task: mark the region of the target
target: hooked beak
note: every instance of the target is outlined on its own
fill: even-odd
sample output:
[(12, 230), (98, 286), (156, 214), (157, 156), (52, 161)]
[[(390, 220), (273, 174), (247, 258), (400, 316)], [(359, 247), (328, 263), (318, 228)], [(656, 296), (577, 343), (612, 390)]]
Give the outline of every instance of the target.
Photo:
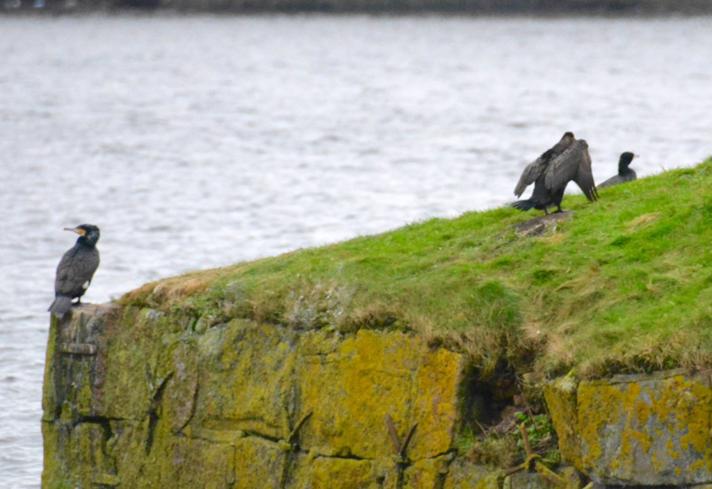
[(84, 229), (80, 228), (76, 227), (78, 228), (63, 228), (65, 231), (69, 231), (74, 232), (79, 235), (81, 236), (85, 236), (86, 235), (86, 231)]

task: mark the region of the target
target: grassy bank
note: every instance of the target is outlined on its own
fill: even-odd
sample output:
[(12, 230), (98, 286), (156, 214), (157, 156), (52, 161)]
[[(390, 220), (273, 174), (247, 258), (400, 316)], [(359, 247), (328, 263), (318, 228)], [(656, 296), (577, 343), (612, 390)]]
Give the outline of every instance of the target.
[(573, 368), (582, 377), (683, 366), (696, 367), (712, 365), (712, 159), (694, 168), (671, 171), (632, 183), (600, 191), (601, 201), (591, 205), (580, 196), (567, 196), (563, 206), (575, 214), (538, 237), (519, 236), (513, 226), (541, 214), (505, 208), (466, 214), (453, 220), (435, 219), (379, 235), (224, 268), (195, 273), (149, 284), (122, 297), (121, 303), (152, 307), (174, 314), (192, 328), (201, 329), (237, 316), (304, 329), (329, 328), (346, 332), (362, 328), (398, 328), (412, 331), (468, 354), (484, 375), (505, 364), (521, 373), (532, 371), (548, 375), (561, 375)]

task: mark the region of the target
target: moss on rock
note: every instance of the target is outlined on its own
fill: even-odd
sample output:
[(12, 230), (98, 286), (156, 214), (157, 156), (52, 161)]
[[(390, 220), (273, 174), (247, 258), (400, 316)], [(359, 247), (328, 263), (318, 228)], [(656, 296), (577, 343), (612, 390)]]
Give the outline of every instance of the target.
[[(68, 322), (53, 324), (50, 339), (44, 406), (45, 458), (44, 487), (89, 487), (99, 484), (138, 488), (240, 487), (319, 488), (391, 487), (395, 489), (435, 487), (445, 479), (460, 419), (463, 373), (467, 367), (464, 356), (439, 346), (429, 346), (422, 337), (405, 332), (361, 330), (347, 334), (322, 329), (298, 332), (290, 328), (238, 319), (201, 329), (193, 329), (194, 322), (176, 320), (150, 309), (76, 308)], [(94, 353), (77, 355), (56, 345), (81, 343), (101, 347), (85, 349)], [(400, 444), (412, 428), (414, 436), (398, 456), (393, 436)]]

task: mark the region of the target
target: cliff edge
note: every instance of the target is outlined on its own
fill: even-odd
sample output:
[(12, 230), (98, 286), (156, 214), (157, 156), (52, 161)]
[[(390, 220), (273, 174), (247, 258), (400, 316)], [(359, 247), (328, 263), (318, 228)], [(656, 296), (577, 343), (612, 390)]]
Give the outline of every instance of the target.
[(130, 292), (114, 304), (75, 308), (65, 322), (52, 321), (48, 343), (43, 401), (44, 488), (433, 488), (582, 487), (590, 482), (608, 485), (691, 485), (712, 483), (712, 300), (712, 222), (712, 159), (692, 169), (678, 170), (601, 191), (601, 201), (592, 205), (575, 196), (565, 198), (573, 212), (564, 219), (547, 219), (535, 231), (518, 225), (532, 217), (507, 208), (426, 222), (377, 236), (159, 281)]

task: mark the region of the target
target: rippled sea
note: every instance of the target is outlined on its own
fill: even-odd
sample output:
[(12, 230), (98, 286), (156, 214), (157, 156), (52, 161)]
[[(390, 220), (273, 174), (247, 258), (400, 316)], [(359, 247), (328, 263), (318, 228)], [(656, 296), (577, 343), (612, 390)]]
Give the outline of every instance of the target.
[(679, 18), (666, 20), (328, 16), (186, 17), (169, 16), (0, 17), (0, 463), (0, 488), (38, 488), (42, 462), (40, 423), (41, 383), (54, 271), (58, 259), (75, 239), (61, 228), (87, 222), (100, 225), (102, 264), (85, 299), (101, 303), (149, 280), (380, 231), (433, 216), (448, 216), (507, 203), (521, 168), (570, 129), (589, 141), (597, 179), (613, 175), (619, 153), (628, 149), (641, 155), (633, 164), (641, 175), (698, 162), (712, 153), (712, 18)]

